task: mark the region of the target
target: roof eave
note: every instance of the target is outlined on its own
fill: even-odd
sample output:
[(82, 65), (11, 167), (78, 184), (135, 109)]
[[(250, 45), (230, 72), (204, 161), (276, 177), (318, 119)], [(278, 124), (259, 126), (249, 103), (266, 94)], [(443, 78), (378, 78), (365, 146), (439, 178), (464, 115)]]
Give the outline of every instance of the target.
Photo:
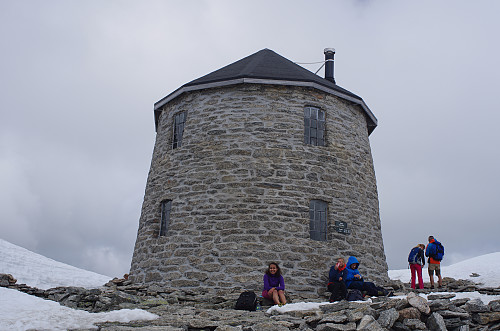
[(278, 85), (309, 87), (317, 89), (336, 96), (348, 101), (352, 102), (361, 106), (367, 117), (368, 134), (371, 134), (377, 125), (377, 119), (363, 100), (362, 100), (332, 89), (314, 82), (302, 81), (279, 80), (251, 78), (239, 78), (235, 79), (215, 82), (189, 86), (183, 86), (171, 93), (154, 104), (155, 128), (157, 128), (159, 116), (162, 107), (169, 102), (184, 93), (200, 90), (220, 87), (241, 84), (255, 84)]

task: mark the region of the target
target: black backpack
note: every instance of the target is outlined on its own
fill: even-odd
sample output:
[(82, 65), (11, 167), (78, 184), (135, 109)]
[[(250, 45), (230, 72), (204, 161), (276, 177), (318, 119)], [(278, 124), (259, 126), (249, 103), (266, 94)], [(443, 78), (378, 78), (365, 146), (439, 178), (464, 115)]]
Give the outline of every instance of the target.
[(349, 301), (362, 301), (364, 300), (363, 295), (361, 291), (356, 289), (348, 289), (347, 291), (346, 300)]
[(255, 311), (257, 306), (257, 297), (255, 293), (251, 291), (246, 291), (242, 293), (241, 293), (238, 299), (237, 300), (235, 307), (236, 310), (240, 310)]

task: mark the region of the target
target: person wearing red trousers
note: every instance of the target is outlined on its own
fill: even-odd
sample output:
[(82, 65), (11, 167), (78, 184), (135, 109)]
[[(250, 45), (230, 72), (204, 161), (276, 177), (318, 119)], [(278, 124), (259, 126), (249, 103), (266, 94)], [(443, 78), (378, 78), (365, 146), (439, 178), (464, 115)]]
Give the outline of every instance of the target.
[(414, 262), (410, 262), (411, 278), (411, 288), (415, 290), (416, 276), (417, 274), (418, 278), (419, 289), (423, 289), (424, 288), (424, 284), (422, 274), (422, 268), (425, 264), (425, 260), (424, 253), (425, 245), (423, 244), (419, 244), (413, 249), (418, 249), (418, 252), (415, 258)]

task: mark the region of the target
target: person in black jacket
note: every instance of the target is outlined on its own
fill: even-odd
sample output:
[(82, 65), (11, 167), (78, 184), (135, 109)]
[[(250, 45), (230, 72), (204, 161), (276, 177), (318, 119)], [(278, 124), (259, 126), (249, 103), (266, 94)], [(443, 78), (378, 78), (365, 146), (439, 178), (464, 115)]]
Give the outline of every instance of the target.
[(345, 261), (343, 258), (338, 258), (336, 264), (330, 268), (329, 275), (329, 282), (327, 286), (328, 289), (331, 293), (329, 300), (331, 302), (339, 301), (346, 298), (347, 291), (346, 287), (345, 280), (347, 273)]

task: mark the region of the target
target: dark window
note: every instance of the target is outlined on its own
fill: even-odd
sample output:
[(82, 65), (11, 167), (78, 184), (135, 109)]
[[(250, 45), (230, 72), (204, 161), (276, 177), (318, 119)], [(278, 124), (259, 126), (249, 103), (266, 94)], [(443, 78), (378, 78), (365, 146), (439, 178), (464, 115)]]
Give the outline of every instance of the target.
[(173, 136), (172, 147), (174, 149), (180, 147), (181, 147), (184, 128), (185, 124), (186, 116), (186, 112), (181, 112), (177, 114), (176, 114), (174, 118), (173, 132)]
[(309, 213), (310, 217), (310, 238), (314, 240), (321, 241), (326, 241), (327, 237), (327, 202), (320, 200), (310, 200), (310, 209)]
[(318, 108), (314, 107), (305, 107), (304, 112), (304, 143), (317, 146), (325, 146), (325, 112)]
[(168, 227), (170, 222), (171, 200), (165, 200), (161, 202), (161, 206), (160, 211), (161, 209), (160, 227), (160, 231), (159, 235), (161, 236), (165, 236), (168, 230)]

